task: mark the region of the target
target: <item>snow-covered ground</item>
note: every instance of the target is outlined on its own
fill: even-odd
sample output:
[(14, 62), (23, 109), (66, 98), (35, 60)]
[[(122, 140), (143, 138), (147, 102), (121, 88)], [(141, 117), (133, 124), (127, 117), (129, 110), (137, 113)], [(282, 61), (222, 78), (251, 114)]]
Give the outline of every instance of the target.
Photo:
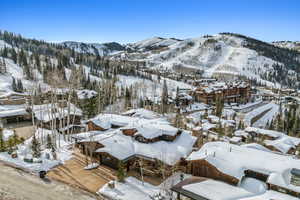
[[(18, 145), (16, 152), (18, 156), (17, 158), (11, 158), (13, 157), (6, 152), (0, 153), (0, 160), (7, 162), (26, 169), (33, 172), (37, 172), (43, 170), (47, 171), (56, 166), (62, 163), (67, 160), (71, 159), (73, 151), (71, 149), (71, 143), (67, 142), (61, 136), (57, 138), (56, 143), (58, 147), (56, 151), (57, 160), (54, 159), (50, 149), (45, 149), (45, 145), (41, 145), (41, 157), (39, 158), (33, 158), (32, 154), (31, 145), (32, 137), (27, 140), (22, 144)], [(43, 129), (37, 129), (35, 134), (37, 139), (38, 138), (41, 142), (42, 140), (46, 141), (47, 135), (53, 133), (49, 130)], [(24, 161), (24, 158), (33, 159), (32, 163)]]
[[(168, 178), (163, 182), (160, 185), (156, 186), (150, 184), (146, 182), (143, 183), (143, 182), (133, 177), (130, 177), (126, 178), (124, 183), (119, 182), (115, 181), (115, 188), (110, 188), (108, 183), (100, 189), (98, 193), (110, 198), (113, 200), (158, 200), (160, 199), (158, 198), (163, 196), (167, 198), (166, 200), (169, 200), (171, 196), (172, 197), (174, 198), (170, 192), (170, 188), (179, 182), (180, 182), (181, 178), (181, 173), (175, 173), (175, 174)], [(190, 177), (190, 175), (184, 174), (182, 174), (184, 179)]]
[(44, 180), (34, 175), (28, 173), (24, 173), (18, 169), (13, 168), (0, 163), (0, 199), (3, 200), (50, 200), (55, 200), (53, 199), (62, 200), (95, 200), (99, 198), (91, 194), (65, 184), (52, 180)]

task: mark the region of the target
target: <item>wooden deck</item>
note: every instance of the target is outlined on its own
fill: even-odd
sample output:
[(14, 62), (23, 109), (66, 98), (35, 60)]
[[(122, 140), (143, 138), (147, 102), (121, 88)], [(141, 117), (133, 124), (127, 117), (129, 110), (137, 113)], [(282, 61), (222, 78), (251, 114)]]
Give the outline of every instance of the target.
[(65, 162), (65, 164), (59, 166), (48, 172), (47, 176), (52, 178), (80, 188), (90, 192), (95, 193), (105, 184), (112, 180), (116, 180), (116, 171), (104, 166), (100, 166), (96, 169), (89, 170), (85, 170), (86, 162), (85, 156), (76, 151), (72, 159)]

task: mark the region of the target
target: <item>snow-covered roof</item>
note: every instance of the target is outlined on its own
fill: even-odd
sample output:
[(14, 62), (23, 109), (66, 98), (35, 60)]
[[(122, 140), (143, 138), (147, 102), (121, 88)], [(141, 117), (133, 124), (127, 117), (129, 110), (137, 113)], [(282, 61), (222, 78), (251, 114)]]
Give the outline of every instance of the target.
[(151, 122), (137, 125), (135, 128), (137, 131), (138, 132), (134, 134), (137, 135), (142, 135), (144, 138), (149, 139), (156, 138), (163, 135), (175, 136), (178, 132), (179, 130), (176, 128), (166, 123), (164, 123), (157, 121), (153, 121), (155, 122)]
[(182, 188), (187, 191), (207, 199), (220, 200), (237, 200), (241, 198), (253, 196), (254, 194), (242, 188), (233, 186), (223, 182), (209, 179), (204, 181), (185, 185)]
[(235, 121), (233, 120), (228, 120), (220, 118), (214, 115), (208, 115), (208, 119), (213, 123), (218, 124), (216, 123), (220, 123), (223, 125), (221, 126), (230, 127), (235, 126)]
[(249, 134), (246, 132), (242, 130), (238, 130), (234, 132), (234, 135), (237, 136), (248, 137)]
[(238, 143), (242, 141), (242, 138), (240, 137), (235, 136), (231, 138), (230, 137), (230, 142), (234, 143)]
[(0, 90), (0, 99), (7, 98), (14, 95), (19, 96), (25, 97), (28, 96), (28, 95), (24, 93), (20, 93), (12, 91), (7, 91), (1, 92)]
[(241, 146), (245, 147), (259, 150), (269, 152), (273, 152), (271, 150), (262, 145), (255, 143), (247, 143), (249, 144), (245, 144), (241, 145)]
[(278, 138), (282, 136), (283, 135), (285, 135), (281, 132), (270, 130), (269, 130), (253, 127), (247, 127), (247, 128), (243, 130), (248, 133), (249, 133), (253, 132), (259, 135), (264, 135), (269, 136), (274, 138)]
[(210, 122), (206, 122), (202, 124), (202, 127), (204, 131), (207, 131), (213, 128), (216, 128), (216, 124), (208, 123)]
[(27, 112), (26, 111), (26, 106), (24, 105), (0, 105), (0, 118), (5, 117), (17, 116), (22, 115), (26, 115), (29, 113)]
[(234, 81), (230, 82), (215, 82), (202, 84), (201, 87), (196, 89), (197, 91), (201, 90), (206, 93), (210, 93), (217, 92), (227, 89), (236, 88), (245, 88), (249, 86), (250, 85), (245, 82), (241, 81)]
[(176, 163), (180, 158), (188, 156), (191, 151), (196, 140), (196, 138), (190, 135), (190, 133), (185, 131), (172, 142), (160, 141), (152, 143), (141, 143), (133, 139), (129, 136), (124, 135), (120, 130), (112, 130), (114, 131), (101, 132), (97, 135), (91, 138), (86, 138), (86, 141), (97, 141), (105, 146), (96, 150), (96, 152), (104, 152), (108, 153), (116, 158), (120, 160), (124, 160), (133, 156), (141, 156), (152, 159), (157, 159), (162, 161), (167, 164), (172, 165)]
[(223, 142), (211, 142), (205, 144), (200, 150), (192, 153), (188, 158), (188, 160), (195, 160), (204, 159), (211, 164), (224, 173), (241, 180), (244, 175), (244, 171), (249, 169), (258, 172), (269, 175), (267, 183), (273, 184), (293, 191), (300, 192), (300, 186), (295, 186), (290, 183), (291, 179), (291, 174), (290, 172), (293, 168), (298, 169), (300, 168), (300, 160), (295, 159), (289, 156), (282, 155), (251, 148), (236, 145)]
[(252, 119), (264, 113), (265, 112), (272, 110), (273, 108), (276, 109), (278, 108), (278, 105), (272, 102), (267, 104), (266, 104), (255, 109), (247, 113), (244, 118), (244, 121), (247, 126), (251, 126), (252, 124)]
[[(112, 125), (117, 126), (123, 127), (140, 120), (145, 120), (143, 119), (126, 116), (114, 114), (100, 114), (98, 115), (92, 119), (88, 120), (99, 126), (105, 129), (107, 129), (111, 127)], [(103, 126), (105, 127), (102, 127)]]
[(287, 153), (290, 149), (295, 149), (300, 143), (300, 138), (295, 138), (287, 136), (286, 137), (282, 137), (276, 140), (266, 140), (265, 139), (264, 144), (268, 146), (272, 146), (279, 151), (283, 153)]
[(178, 129), (170, 125), (171, 124), (164, 119), (165, 118), (146, 119), (144, 118), (127, 116), (114, 114), (101, 114), (90, 120), (91, 121), (98, 126), (102, 127), (104, 129), (109, 129), (113, 126), (123, 127), (121, 128), (124, 129), (134, 129), (138, 131), (134, 134), (137, 135), (141, 135), (145, 138), (150, 139), (158, 137), (162, 135), (167, 135), (174, 136), (178, 133)]
[(241, 200), (298, 200), (300, 199), (286, 194), (285, 194), (271, 190), (267, 190), (265, 193), (253, 196), (254, 197), (249, 197), (238, 199)]
[(71, 103), (65, 107), (60, 107), (57, 103), (55, 104), (50, 104), (34, 105), (33, 108), (34, 116), (39, 120), (44, 122), (48, 122), (52, 120), (53, 119), (57, 119), (55, 118), (61, 119), (65, 117), (69, 114), (71, 115), (82, 116), (82, 110), (78, 108), (73, 104)]
[(189, 104), (186, 108), (185, 107), (183, 111), (182, 109), (182, 112), (192, 112), (204, 110), (208, 109), (210, 107), (206, 104), (202, 103), (192, 103), (194, 104)]
[(123, 113), (122, 114), (122, 115), (142, 118), (147, 119), (154, 119), (159, 117), (160, 115), (157, 113), (146, 109), (140, 108), (136, 109), (132, 109), (127, 111)]
[(244, 131), (249, 133), (252, 132), (256, 133), (257, 134), (266, 135), (277, 139), (273, 140), (266, 140), (264, 141), (265, 145), (270, 146), (272, 146), (278, 150), (283, 153), (287, 153), (291, 148), (296, 148), (299, 144), (300, 146), (300, 138), (294, 137), (289, 136), (281, 132), (270, 130), (263, 129), (252, 127), (247, 127)]
[(85, 89), (83, 90), (79, 90), (75, 91), (77, 92), (77, 95), (78, 99), (89, 99), (93, 97), (97, 96), (97, 92), (93, 90), (89, 90)]

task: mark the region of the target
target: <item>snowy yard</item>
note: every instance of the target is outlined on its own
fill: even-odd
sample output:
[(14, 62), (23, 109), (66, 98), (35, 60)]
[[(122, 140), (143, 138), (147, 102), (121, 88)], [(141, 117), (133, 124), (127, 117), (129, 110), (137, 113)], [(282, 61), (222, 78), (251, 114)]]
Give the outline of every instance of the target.
[[(145, 182), (143, 183), (139, 180), (133, 177), (130, 177), (126, 178), (124, 183), (119, 182), (115, 181), (114, 183), (116, 188), (112, 188), (107, 184), (101, 188), (98, 192), (100, 194), (110, 198), (114, 200), (151, 200), (155, 199), (159, 200), (159, 198), (157, 197), (163, 196), (168, 198), (166, 199), (170, 199), (169, 196), (174, 197), (172, 193), (170, 193), (170, 188), (174, 185), (180, 182), (180, 173), (175, 173), (175, 174), (168, 178), (162, 183), (159, 186), (155, 186)], [(189, 175), (184, 174), (184, 178), (187, 178), (191, 176)]]
[[(13, 156), (5, 152), (0, 152), (0, 160), (4, 161), (11, 164), (25, 169), (29, 171), (36, 172), (43, 170), (47, 171), (56, 166), (71, 158), (73, 152), (71, 149), (71, 143), (65, 142), (61, 137), (59, 142), (59, 140), (55, 141), (61, 145), (57, 148), (55, 152), (56, 156), (56, 160), (53, 156), (51, 150), (44, 147), (43, 146), (41, 150), (41, 154), (40, 158), (33, 158), (33, 153), (31, 149), (31, 145), (32, 137), (31, 137), (22, 144), (17, 145), (17, 149), (15, 152), (17, 155), (16, 159), (11, 157)], [(44, 133), (43, 137), (47, 137), (47, 134), (51, 134), (51, 131), (42, 129), (38, 129), (36, 133), (36, 137), (42, 137), (41, 134)], [(27, 162), (31, 159), (32, 161)]]

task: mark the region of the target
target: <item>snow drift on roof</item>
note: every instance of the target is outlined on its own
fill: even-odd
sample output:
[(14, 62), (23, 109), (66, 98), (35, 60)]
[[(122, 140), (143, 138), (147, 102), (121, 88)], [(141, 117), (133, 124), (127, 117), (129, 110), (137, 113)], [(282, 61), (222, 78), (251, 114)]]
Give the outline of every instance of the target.
[(231, 144), (223, 142), (211, 142), (205, 144), (200, 150), (192, 153), (188, 158), (188, 160), (195, 160), (204, 159), (224, 173), (241, 180), (244, 175), (244, 171), (248, 169), (268, 175), (269, 175), (267, 182), (271, 184), (277, 185), (294, 191), (300, 192), (300, 187), (292, 185), (290, 182), (291, 175), (290, 174), (290, 170), (294, 168), (299, 169), (300, 164), (300, 160), (297, 160), (291, 157), (273, 153)]

